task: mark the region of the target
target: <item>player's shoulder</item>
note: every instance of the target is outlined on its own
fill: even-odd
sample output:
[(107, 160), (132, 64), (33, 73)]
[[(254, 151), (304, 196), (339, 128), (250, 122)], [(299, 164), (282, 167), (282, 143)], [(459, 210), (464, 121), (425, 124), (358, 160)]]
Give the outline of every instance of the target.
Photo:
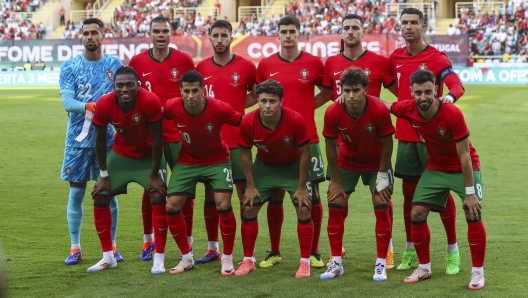
[(129, 65), (131, 64), (138, 63), (142, 61), (150, 58), (149, 49), (146, 50), (138, 54), (134, 55), (131, 59), (129, 63)]
[(389, 63), (389, 58), (375, 52), (367, 50), (365, 54), (364, 58), (366, 58), (370, 61), (374, 61), (373, 60), (377, 63)]
[(450, 104), (442, 103), (440, 100), (440, 107), (443, 111), (449, 115), (461, 115), (463, 114), (460, 108), (455, 104)]
[(382, 112), (387, 111), (388, 111), (384, 103), (379, 100), (380, 99), (374, 96), (368, 95), (367, 95), (369, 106), (373, 108), (373, 110)]
[(233, 64), (234, 63), (241, 65), (246, 65), (250, 67), (255, 67), (255, 64), (250, 60), (243, 57), (239, 55), (234, 54), (233, 60)]
[(138, 91), (138, 96), (140, 96), (143, 98), (144, 98), (149, 101), (158, 101), (159, 103), (159, 98), (155, 93), (151, 92), (144, 88), (140, 88)]
[(165, 104), (165, 110), (170, 109), (176, 109), (182, 105), (183, 98), (181, 97), (173, 97), (175, 98), (168, 99), (166, 103)]
[(326, 59), (325, 64), (327, 66), (331, 66), (337, 63), (340, 63), (342, 59), (342, 55), (343, 54), (339, 53), (337, 55), (331, 56)]
[(314, 55), (305, 51), (302, 51), (300, 56), (299, 59), (300, 60), (301, 60), (318, 63), (322, 63), (322, 61), (321, 57), (317, 56)]
[(287, 107), (282, 107), (283, 113), (283, 118), (287, 118), (292, 120), (295, 121), (300, 121), (304, 122), (304, 117), (298, 112), (294, 110)]
[(338, 112), (341, 107), (342, 109), (342, 103), (335, 102), (328, 106), (325, 112), (327, 114), (334, 114)]
[(169, 48), (171, 49), (170, 58), (173, 59), (185, 59), (193, 61), (191, 55), (186, 52), (182, 51), (179, 50), (174, 48)]
[(211, 57), (201, 60), (196, 66), (197, 71), (199, 71), (199, 69), (201, 69), (205, 67), (209, 67), (214, 64), (213, 62), (212, 55)]
[(406, 47), (399, 47), (401, 48), (397, 48), (389, 55), (389, 59), (400, 56), (406, 53)]
[(117, 99), (115, 91), (112, 91), (101, 96), (97, 101), (96, 108), (97, 110), (97, 107), (100, 108), (116, 101)]
[(258, 69), (260, 69), (265, 66), (282, 61), (279, 57), (278, 53), (275, 53), (267, 57), (262, 58), (259, 62), (258, 67)]
[(260, 110), (259, 108), (256, 109), (250, 112), (245, 115), (244, 116), (242, 122), (252, 123), (256, 116), (257, 118)]

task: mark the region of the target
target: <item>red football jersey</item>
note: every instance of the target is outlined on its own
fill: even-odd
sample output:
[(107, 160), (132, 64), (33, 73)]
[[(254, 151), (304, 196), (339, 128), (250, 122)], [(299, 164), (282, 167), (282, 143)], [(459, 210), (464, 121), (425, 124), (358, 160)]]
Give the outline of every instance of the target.
[(230, 161), (228, 146), (223, 141), (221, 137), (221, 129), (222, 125), (227, 124), (234, 126), (238, 126), (242, 118), (241, 114), (237, 112), (228, 104), (210, 97), (205, 97), (206, 102), (204, 110), (199, 115), (195, 116), (190, 115), (184, 108), (183, 97), (168, 100), (165, 106), (164, 113), (164, 118), (172, 120), (179, 130), (182, 137), (182, 145), (177, 162), (182, 164), (204, 166)]
[[(245, 114), (245, 101), (248, 91), (251, 91), (255, 82), (256, 70), (254, 63), (240, 56), (234, 55), (228, 64), (222, 66), (214, 62), (213, 57), (203, 60), (196, 65), (196, 70), (201, 73), (204, 79), (204, 86), (206, 95), (230, 104), (235, 110), (243, 115)], [(221, 130), (222, 138), (226, 143), (230, 149), (238, 148), (237, 144), (239, 133), (239, 127), (224, 125)]]
[[(456, 142), (468, 138), (470, 134), (462, 113), (458, 107), (452, 104), (444, 104), (440, 103), (439, 109), (436, 115), (427, 121), (419, 115), (417, 107), (414, 101), (405, 101), (393, 103), (391, 109), (392, 113), (397, 116), (407, 120), (419, 136), (426, 148), (429, 156), (426, 168), (432, 170), (458, 172), (462, 171), (460, 160), (456, 148)], [(470, 153), (473, 170), (480, 170), (480, 163), (478, 154), (469, 141)]]
[(282, 114), (280, 123), (272, 130), (262, 124), (260, 120), (260, 109), (251, 112), (245, 116), (242, 122), (240, 130), (240, 136), (238, 144), (241, 148), (249, 149), (254, 145), (258, 148), (257, 154), (261, 160), (267, 163), (279, 165), (289, 164), (297, 161), (300, 157), (300, 153), (298, 147), (308, 144), (310, 140), (305, 120), (300, 114), (291, 109), (283, 107), (281, 110)]
[[(158, 95), (163, 107), (169, 98), (181, 97), (180, 84), (180, 77), (184, 72), (195, 69), (192, 57), (188, 54), (173, 48), (169, 48), (169, 55), (165, 60), (161, 61), (156, 60), (153, 55), (152, 49), (147, 50), (135, 56), (130, 60), (129, 65), (135, 69), (138, 74), (142, 87)], [(173, 122), (163, 119), (163, 138), (165, 143), (181, 142), (181, 137), (177, 128)]]
[(333, 89), (334, 93), (334, 99), (340, 96), (342, 92), (339, 82), (342, 72), (351, 67), (359, 67), (369, 76), (369, 88), (366, 94), (378, 97), (380, 97), (381, 88), (382, 84), (386, 88), (395, 83), (395, 78), (393, 70), (388, 58), (370, 51), (366, 50), (361, 56), (354, 60), (347, 58), (344, 53), (340, 53), (334, 56), (330, 57), (326, 60), (324, 77), (322, 83), (323, 87), (329, 89)]
[(106, 127), (109, 123), (113, 125), (116, 130), (115, 139), (112, 149), (118, 154), (130, 158), (152, 158), (152, 138), (149, 129), (148, 124), (163, 120), (162, 119), (160, 99), (154, 94), (140, 87), (137, 96), (136, 103), (133, 109), (125, 114), (120, 108), (117, 101), (116, 93), (112, 92), (101, 97), (97, 102), (97, 107), (92, 121), (95, 126)]
[(357, 118), (353, 118), (347, 110), (345, 103), (335, 103), (328, 107), (325, 113), (323, 134), (325, 138), (335, 139), (340, 135), (342, 139), (338, 153), (338, 166), (343, 169), (354, 171), (374, 171), (379, 169), (382, 149), (382, 145), (380, 138), (391, 136), (395, 131), (391, 121), (390, 113), (384, 104), (370, 96), (366, 96), (367, 104), (364, 114)]
[(266, 80), (271, 79), (278, 81), (284, 89), (283, 106), (294, 110), (302, 115), (306, 122), (310, 136), (310, 143), (318, 143), (319, 139), (315, 122), (315, 101), (314, 86), (321, 85), (324, 72), (324, 65), (321, 59), (308, 53), (301, 51), (300, 55), (294, 61), (290, 62), (281, 58), (279, 52), (261, 60), (258, 66), (257, 71), (256, 82), (260, 83)]
[[(443, 82), (445, 77), (449, 75), (456, 75), (452, 70), (452, 65), (447, 56), (444, 52), (439, 51), (433, 47), (428, 45), (423, 51), (413, 56), (408, 53), (406, 47), (396, 49), (390, 56), (389, 60), (395, 73), (398, 86), (398, 101), (409, 100), (414, 101), (410, 89), (411, 86), (410, 81), (411, 74), (416, 71), (422, 69), (427, 69), (431, 71), (435, 74), (436, 78), (437, 91), (436, 98), (441, 97), (443, 92)], [(396, 121), (396, 133), (395, 137), (399, 140), (410, 142), (422, 142), (406, 120), (399, 118)]]

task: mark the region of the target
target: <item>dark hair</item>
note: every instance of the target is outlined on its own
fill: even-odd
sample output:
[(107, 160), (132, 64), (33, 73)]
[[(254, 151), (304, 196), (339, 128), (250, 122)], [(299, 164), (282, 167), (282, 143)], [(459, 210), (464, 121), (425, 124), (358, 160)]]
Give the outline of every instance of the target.
[(194, 70), (189, 70), (182, 74), (182, 75), (180, 78), (180, 87), (184, 86), (183, 85), (183, 83), (190, 83), (199, 82), (200, 87), (203, 87), (203, 79), (202, 75), (198, 72)]
[(115, 84), (116, 77), (119, 75), (130, 74), (134, 75), (136, 80), (138, 79), (138, 75), (134, 68), (124, 65), (117, 69), (113, 77), (113, 80)]
[(416, 15), (420, 16), (419, 17), (420, 22), (423, 23), (424, 21), (424, 17), (423, 12), (418, 9), (414, 8), (405, 8), (402, 12), (400, 16), (401, 17), (405, 14)]
[(349, 86), (358, 85), (362, 85), (366, 89), (369, 85), (369, 79), (367, 74), (361, 69), (357, 67), (353, 67), (348, 69), (343, 72), (340, 78), (340, 85), (343, 86), (347, 85)]
[(298, 19), (294, 17), (290, 16), (283, 16), (279, 21), (277, 26), (280, 30), (280, 26), (283, 25), (295, 25), (298, 31), (299, 30), (300, 32), (300, 23)]
[(97, 24), (99, 28), (99, 32), (100, 30), (102, 32), (104, 28), (104, 24), (103, 23), (100, 19), (96, 18), (89, 18), (83, 21), (82, 29), (83, 29), (85, 25), (93, 24)]
[(435, 84), (436, 77), (435, 77), (434, 73), (428, 70), (420, 70), (413, 72), (410, 78), (411, 87), (414, 84), (422, 84), (428, 82)]
[(284, 92), (283, 88), (280, 83), (274, 80), (267, 80), (263, 82), (259, 84), (258, 83), (256, 90), (257, 96), (263, 93), (272, 94), (277, 95), (282, 101)]
[(150, 25), (150, 30), (152, 30), (152, 27), (153, 23), (163, 23), (161, 24), (169, 23), (169, 29), (171, 29), (169, 19), (163, 16), (158, 16), (151, 20)]
[(224, 20), (216, 20), (212, 25), (210, 29), (211, 31), (211, 33), (214, 28), (227, 28), (230, 34), (232, 34), (232, 25), (228, 22)]
[(341, 24), (344, 24), (345, 20), (350, 20), (355, 19), (359, 20), (362, 26), (364, 25), (364, 21), (362, 17), (356, 14), (349, 14), (345, 16), (342, 20)]

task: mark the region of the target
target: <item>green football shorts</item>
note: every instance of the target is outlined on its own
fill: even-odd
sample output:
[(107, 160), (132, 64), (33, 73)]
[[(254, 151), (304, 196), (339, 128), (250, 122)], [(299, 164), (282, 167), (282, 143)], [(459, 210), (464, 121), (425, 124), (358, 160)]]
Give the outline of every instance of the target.
[(177, 158), (178, 160), (180, 150), (182, 145), (181, 142), (174, 142), (172, 143), (164, 143), (164, 154), (166, 162), (167, 163), (172, 172), (172, 169), (176, 163)]
[(230, 156), (232, 173), (233, 177), (232, 177), (234, 182), (245, 182), (246, 180), (243, 170), (243, 169), (240, 156), (240, 151), (239, 147), (234, 149), (230, 149)]
[(315, 184), (325, 181), (324, 170), (324, 164), (320, 147), (319, 143), (312, 143), (314, 144), (310, 144), (310, 153), (311, 157), (310, 172), (310, 176), (312, 179), (312, 183)]
[(176, 163), (173, 169), (169, 182), (168, 190), (167, 192), (168, 196), (183, 195), (194, 197), (196, 192), (196, 184), (199, 182), (208, 182), (211, 184), (213, 192), (233, 193), (233, 183), (231, 169), (229, 161), (205, 166), (195, 166)]
[(396, 160), (394, 177), (395, 176), (399, 178), (406, 179), (419, 180), (421, 175), (424, 171), (427, 164), (428, 155), (426, 151), (425, 145), (422, 143), (407, 142), (403, 141), (398, 141), (397, 155)]
[[(339, 168), (339, 172), (341, 177), (342, 184), (346, 194), (350, 194), (355, 191), (355, 187), (357, 186), (360, 176), (364, 185), (368, 185), (371, 192), (375, 188), (378, 171), (352, 171)], [(394, 184), (394, 180), (392, 167), (389, 167), (388, 172), (389, 187), (393, 188)]]

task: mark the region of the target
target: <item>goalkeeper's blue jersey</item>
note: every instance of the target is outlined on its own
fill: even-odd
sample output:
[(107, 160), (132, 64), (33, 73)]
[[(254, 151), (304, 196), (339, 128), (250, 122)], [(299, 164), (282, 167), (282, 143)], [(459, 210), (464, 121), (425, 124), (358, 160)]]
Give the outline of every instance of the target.
[[(96, 102), (99, 98), (105, 94), (113, 91), (113, 76), (115, 72), (122, 64), (118, 58), (105, 54), (97, 61), (90, 61), (85, 58), (83, 54), (81, 54), (63, 63), (60, 72), (60, 91), (61, 95), (68, 93), (73, 94), (75, 100), (83, 103)], [(66, 134), (66, 147), (89, 148), (94, 148), (95, 144), (95, 139), (94, 126), (90, 125), (88, 136), (80, 142), (75, 140), (77, 136), (81, 133), (85, 117), (85, 113), (68, 112), (69, 119)], [(113, 127), (110, 124), (107, 129), (107, 146), (112, 145), (115, 132)]]

